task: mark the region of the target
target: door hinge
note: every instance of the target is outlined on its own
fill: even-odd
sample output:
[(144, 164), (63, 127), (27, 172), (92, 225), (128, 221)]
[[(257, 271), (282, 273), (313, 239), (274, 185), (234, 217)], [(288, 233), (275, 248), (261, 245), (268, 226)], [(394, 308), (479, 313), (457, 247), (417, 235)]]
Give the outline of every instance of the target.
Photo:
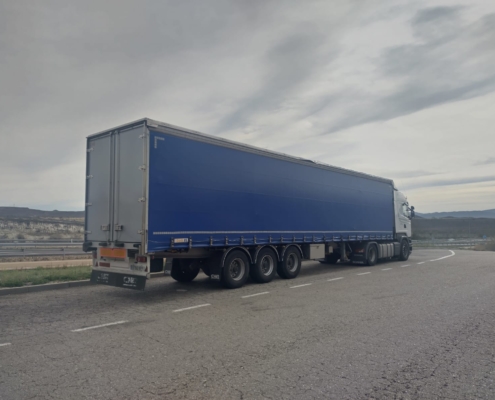
[(83, 233), (87, 234), (91, 234), (93, 232), (91, 231), (86, 231)]
[(93, 175), (89, 175), (85, 178), (88, 179), (92, 179), (93, 177)]
[(109, 224), (105, 225), (101, 225), (101, 230), (104, 231), (109, 231), (110, 226), (109, 225)]
[(123, 229), (123, 225), (117, 224), (116, 223), (114, 227), (115, 231), (122, 231)]
[(95, 149), (92, 147), (90, 148), (88, 148), (87, 151), (89, 153)]
[(145, 234), (144, 233), (144, 231), (142, 230), (138, 230), (137, 233), (141, 235)]
[(142, 171), (146, 170), (146, 166), (145, 165), (141, 165), (140, 167), (139, 165), (139, 170), (143, 170)]
[(87, 206), (85, 207), (92, 206), (92, 203), (86, 203), (85, 205)]
[(142, 139), (146, 137), (146, 134), (143, 134), (139, 135), (139, 138)]
[(146, 201), (145, 197), (142, 197), (137, 200), (140, 202), (145, 202)]

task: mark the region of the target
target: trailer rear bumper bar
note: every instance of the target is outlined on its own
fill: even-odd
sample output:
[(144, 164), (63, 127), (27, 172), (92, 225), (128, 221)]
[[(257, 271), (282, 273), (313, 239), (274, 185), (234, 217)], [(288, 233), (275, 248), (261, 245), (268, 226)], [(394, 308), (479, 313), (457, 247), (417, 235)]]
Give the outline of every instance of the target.
[(120, 287), (138, 290), (144, 290), (146, 283), (146, 276), (141, 276), (129, 274), (114, 273), (110, 272), (93, 270), (91, 274), (91, 282), (99, 284), (102, 284), (111, 286)]

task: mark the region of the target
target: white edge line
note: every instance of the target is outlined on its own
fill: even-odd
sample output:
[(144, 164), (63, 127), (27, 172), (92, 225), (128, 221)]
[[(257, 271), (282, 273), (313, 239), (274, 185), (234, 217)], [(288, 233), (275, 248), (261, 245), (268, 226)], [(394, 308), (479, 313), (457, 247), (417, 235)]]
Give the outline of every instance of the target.
[(451, 253), (451, 255), (445, 256), (437, 259), (431, 260), (429, 261), (437, 261), (441, 260), (455, 256), (455, 252), (451, 250), (449, 250)]
[(253, 294), (242, 296), (240, 297), (243, 298), (248, 298), (256, 296), (268, 294), (270, 292), (261, 292), (259, 293)]
[(8, 346), (12, 344), (10, 343), (2, 343), (1, 345), (0, 343), (0, 347), (4, 346)]
[(380, 269), (383, 271), (391, 270), (393, 268), (386, 268), (384, 269)]
[(344, 279), (344, 277), (339, 277), (335, 278), (329, 279), (326, 281), (334, 281)]
[(355, 275), (360, 275), (371, 274), (371, 272), (362, 272), (364, 273), (359, 273)]
[(175, 312), (179, 312), (194, 309), (202, 307), (210, 306), (212, 304), (206, 303), (204, 304), (198, 305), (185, 308), (174, 310), (172, 311)]
[(407, 264), (409, 265), (403, 265), (400, 267), (404, 267), (402, 268), (407, 267), (408, 267), (411, 265)]
[(71, 332), (79, 332), (94, 329), (110, 326), (126, 323), (130, 321), (123, 320), (125, 321), (119, 321), (105, 324), (94, 326), (71, 330)]
[(417, 263), (418, 265), (426, 263), (423, 261), (423, 262), (419, 262)]
[(306, 283), (308, 284), (303, 284), (290, 287), (291, 288), (297, 288), (307, 286), (312, 285), (312, 283)]

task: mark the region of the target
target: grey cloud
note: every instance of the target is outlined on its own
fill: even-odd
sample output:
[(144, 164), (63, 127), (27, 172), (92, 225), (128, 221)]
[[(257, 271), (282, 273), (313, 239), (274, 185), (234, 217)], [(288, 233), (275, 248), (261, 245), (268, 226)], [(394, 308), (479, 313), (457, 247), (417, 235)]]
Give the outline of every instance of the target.
[(459, 179), (442, 179), (426, 182), (417, 183), (409, 185), (404, 185), (404, 189), (407, 190), (420, 188), (427, 187), (436, 187), (457, 185), (461, 185), (475, 183), (491, 182), (494, 181), (495, 183), (495, 175), (490, 176), (478, 177), (474, 177)]
[[(336, 119), (322, 134), (327, 134), (361, 124), (392, 119), (438, 105), (479, 96), (495, 91), (495, 45), (495, 14), (489, 14), (470, 24), (463, 23), (461, 7), (442, 7), (419, 11), (410, 23), (417, 39), (416, 43), (393, 47), (384, 51), (379, 65), (385, 79), (394, 79), (398, 82), (396, 91), (386, 96), (370, 95), (360, 98), (361, 104), (352, 115), (346, 115)], [(342, 97), (342, 101), (352, 101), (348, 94)]]
[(410, 171), (394, 171), (392, 175), (394, 179), (404, 179), (421, 177), (428, 176), (436, 175), (439, 173), (435, 172), (420, 170), (412, 170)]
[(495, 164), (495, 157), (489, 157), (485, 159), (485, 160), (474, 163), (473, 165), (478, 165), (476, 166), (482, 165), (486, 165)]
[(268, 71), (261, 88), (258, 92), (243, 101), (234, 112), (219, 121), (216, 130), (220, 132), (244, 126), (248, 124), (249, 119), (259, 111), (273, 110), (275, 112), (287, 95), (308, 78), (320, 65), (322, 58), (318, 51), (325, 38), (307, 24), (303, 24), (298, 30), (299, 32), (283, 39), (271, 48), (265, 56), (265, 61)]
[(454, 7), (440, 6), (442, 7), (436, 7), (426, 8), (421, 10), (417, 12), (415, 16), (413, 17), (412, 22), (415, 25), (420, 25), (429, 24), (432, 22), (437, 22), (438, 20), (451, 19), (457, 19), (459, 12), (463, 7), (456, 6)]

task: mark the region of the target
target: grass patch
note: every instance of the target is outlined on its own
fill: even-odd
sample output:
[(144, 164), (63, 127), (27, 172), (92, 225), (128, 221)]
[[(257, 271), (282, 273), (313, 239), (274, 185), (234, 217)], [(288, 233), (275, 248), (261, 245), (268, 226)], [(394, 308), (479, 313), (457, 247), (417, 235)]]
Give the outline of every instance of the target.
[(495, 251), (495, 241), (485, 243), (475, 246), (474, 250), (481, 251)]
[(47, 268), (39, 267), (35, 269), (12, 270), (0, 271), (0, 287), (17, 287), (29, 285), (37, 285), (54, 282), (62, 282), (89, 279), (91, 274), (91, 266), (77, 266), (75, 267)]

